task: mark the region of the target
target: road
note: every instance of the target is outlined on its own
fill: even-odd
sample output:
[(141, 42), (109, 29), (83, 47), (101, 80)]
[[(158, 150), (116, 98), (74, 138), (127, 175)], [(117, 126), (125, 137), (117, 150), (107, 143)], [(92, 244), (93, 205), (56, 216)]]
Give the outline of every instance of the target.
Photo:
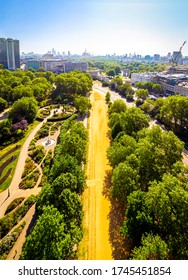
[(104, 194), (104, 182), (106, 174), (106, 171), (110, 169), (106, 155), (106, 150), (110, 145), (108, 136), (107, 135), (108, 129), (107, 120), (108, 122), (107, 113), (107, 106), (105, 103), (105, 99), (104, 95), (93, 91), (91, 98), (92, 107), (89, 120), (88, 119), (89, 137), (88, 159), (86, 172), (87, 178), (87, 187), (83, 196), (84, 220), (84, 227), (85, 235), (82, 244), (82, 259), (93, 260), (112, 260), (112, 250), (110, 242), (109, 223), (110, 201)]
[(122, 99), (126, 104), (128, 108), (135, 106), (135, 103), (131, 102), (127, 102), (126, 98), (123, 97), (118, 93), (114, 91), (112, 91), (107, 87), (102, 87), (102, 86), (98, 84), (94, 84), (93, 86), (93, 90), (95, 90), (104, 95), (105, 96), (107, 92), (110, 92), (110, 98), (113, 103), (115, 100)]

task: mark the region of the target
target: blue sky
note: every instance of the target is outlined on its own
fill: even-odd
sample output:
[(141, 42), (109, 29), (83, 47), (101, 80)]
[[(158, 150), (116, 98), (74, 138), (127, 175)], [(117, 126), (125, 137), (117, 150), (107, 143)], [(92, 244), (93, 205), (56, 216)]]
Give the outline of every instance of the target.
[[(21, 51), (28, 52), (32, 51), (40, 53), (45, 53), (53, 48), (60, 52), (83, 53), (85, 49), (94, 54), (110, 54), (114, 53), (119, 54), (134, 53), (144, 55), (148, 54), (152, 55), (156, 53), (163, 55), (179, 49), (183, 42), (188, 39), (188, 0), (91, 0), (0, 0), (0, 37), (9, 37), (19, 39)], [(183, 55), (188, 55), (188, 41), (182, 50)]]

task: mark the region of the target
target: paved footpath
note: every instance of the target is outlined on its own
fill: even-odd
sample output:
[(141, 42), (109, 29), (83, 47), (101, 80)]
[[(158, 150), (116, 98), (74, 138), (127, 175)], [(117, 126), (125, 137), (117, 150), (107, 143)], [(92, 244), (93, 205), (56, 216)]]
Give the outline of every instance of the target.
[(0, 218), (3, 217), (7, 207), (14, 199), (22, 196), (27, 197), (32, 194), (37, 194), (40, 192), (40, 188), (31, 189), (23, 190), (19, 189), (19, 183), (20, 183), (26, 159), (28, 156), (28, 150), (30, 142), (34, 139), (35, 135), (42, 126), (47, 120), (48, 118), (52, 117), (53, 113), (54, 110), (52, 110), (51, 114), (40, 123), (33, 130), (29, 135), (23, 145), (20, 152), (18, 160), (13, 177), (13, 178), (10, 185), (9, 184), (9, 188), (4, 191), (0, 193)]

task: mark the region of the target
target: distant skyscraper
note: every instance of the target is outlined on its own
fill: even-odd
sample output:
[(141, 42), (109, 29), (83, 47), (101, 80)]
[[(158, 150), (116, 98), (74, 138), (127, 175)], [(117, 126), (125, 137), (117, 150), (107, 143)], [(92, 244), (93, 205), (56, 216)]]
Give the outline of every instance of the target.
[(160, 55), (158, 54), (154, 54), (154, 59), (155, 61), (159, 61), (160, 59)]
[(0, 64), (4, 65), (3, 66), (3, 68), (7, 69), (8, 68), (7, 53), (7, 48), (6, 39), (4, 38), (0, 38)]
[(20, 68), (20, 53), (19, 44), (19, 40), (14, 40), (10, 38), (4, 39), (6, 38), (0, 38), (0, 64), (2, 64), (4, 69), (15, 70), (15, 69)]
[(20, 68), (20, 53), (19, 40), (13, 40), (14, 48), (14, 52), (15, 64), (15, 68)]
[(181, 51), (174, 51), (172, 55), (173, 62), (178, 64), (182, 64), (182, 55)]

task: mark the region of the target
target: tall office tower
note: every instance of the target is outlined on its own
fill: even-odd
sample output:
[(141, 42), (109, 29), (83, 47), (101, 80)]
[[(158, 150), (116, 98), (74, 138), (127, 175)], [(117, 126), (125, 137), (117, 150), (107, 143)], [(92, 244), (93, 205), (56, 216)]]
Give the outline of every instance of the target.
[(6, 39), (4, 38), (0, 38), (0, 64), (2, 64), (4, 69), (8, 69), (7, 53), (7, 46)]
[(10, 38), (6, 39), (4, 38), (0, 38), (0, 64), (2, 64), (4, 69), (15, 70), (16, 68), (20, 68), (20, 55), (19, 42), (18, 40), (14, 40)]
[(19, 40), (13, 40), (14, 50), (15, 65), (15, 69), (20, 68), (20, 53)]

